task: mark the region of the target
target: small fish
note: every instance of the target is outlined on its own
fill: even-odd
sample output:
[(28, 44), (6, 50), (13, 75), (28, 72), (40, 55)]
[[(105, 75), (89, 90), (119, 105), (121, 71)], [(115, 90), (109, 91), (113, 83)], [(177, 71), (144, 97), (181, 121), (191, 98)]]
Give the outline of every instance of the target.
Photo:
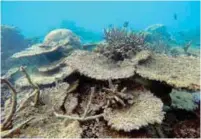
[(128, 20), (127, 22), (126, 20), (123, 25), (123, 27), (127, 28), (129, 24)]
[(173, 16), (174, 20), (177, 20), (177, 14), (175, 12)]

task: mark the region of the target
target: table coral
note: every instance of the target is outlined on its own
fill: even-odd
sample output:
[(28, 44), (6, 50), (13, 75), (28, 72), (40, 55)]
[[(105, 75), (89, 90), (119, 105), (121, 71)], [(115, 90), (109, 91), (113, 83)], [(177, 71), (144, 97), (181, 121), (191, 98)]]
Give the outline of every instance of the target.
[(152, 94), (148, 92), (136, 92), (135, 95), (134, 100), (134, 104), (131, 106), (126, 108), (118, 109), (106, 109), (104, 114), (104, 118), (113, 129), (118, 130), (123, 130), (127, 132), (131, 131), (132, 130), (139, 129), (143, 126), (147, 126), (148, 124), (161, 123), (164, 117), (164, 113), (162, 110), (163, 104), (161, 100)]
[(157, 54), (153, 54), (149, 60), (136, 66), (137, 68), (136, 73), (145, 78), (158, 81), (163, 82), (173, 87), (178, 88), (183, 88), (191, 90), (195, 90), (195, 91), (200, 89), (200, 64), (199, 66), (200, 61), (199, 58), (189, 57), (185, 56), (181, 56), (176, 58), (172, 57), (169, 57), (165, 55)]

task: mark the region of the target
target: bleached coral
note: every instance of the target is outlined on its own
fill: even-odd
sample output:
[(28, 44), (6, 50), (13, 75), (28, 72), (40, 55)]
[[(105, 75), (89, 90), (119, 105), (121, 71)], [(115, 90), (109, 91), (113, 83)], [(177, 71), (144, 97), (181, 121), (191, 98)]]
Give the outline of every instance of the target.
[[(62, 66), (64, 67), (59, 67), (58, 71), (51, 72), (51, 74), (49, 74), (47, 70), (46, 74), (38, 72), (39, 73), (34, 73), (30, 74), (31, 77), (33, 81), (34, 82), (40, 86), (49, 85), (54, 83), (58, 80), (62, 80), (64, 79), (73, 73), (74, 71), (71, 67), (67, 66)], [(21, 77), (15, 81), (15, 85), (21, 88), (27, 87), (31, 86), (30, 85), (27, 80), (23, 75), (22, 77)]]
[(164, 117), (164, 113), (162, 110), (163, 104), (161, 100), (149, 92), (137, 92), (139, 93), (135, 93), (134, 102), (135, 103), (131, 106), (127, 108), (119, 109), (113, 109), (115, 110), (107, 109), (105, 110), (104, 117), (105, 120), (108, 121), (108, 125), (109, 125), (116, 130), (123, 130), (127, 132), (131, 131), (136, 129), (137, 130), (143, 126), (147, 126), (148, 124), (161, 123)]
[(157, 54), (153, 54), (149, 60), (137, 65), (136, 73), (143, 77), (148, 79), (155, 80), (167, 83), (167, 84), (172, 86), (176, 88), (185, 88), (191, 90), (199, 90), (200, 88), (200, 60), (201, 59), (192, 57), (182, 56), (176, 58), (172, 57), (169, 57), (165, 55)]
[(74, 121), (71, 123), (66, 127), (62, 129), (61, 134), (60, 134), (56, 137), (65, 138), (81, 138), (81, 135), (83, 131), (81, 127), (80, 128), (80, 123), (78, 121)]
[(188, 111), (192, 111), (198, 107), (196, 103), (194, 101), (193, 94), (190, 93), (190, 92), (175, 90), (173, 90), (170, 94), (172, 100), (172, 104), (171, 104), (173, 108), (179, 109), (183, 109)]
[(134, 75), (135, 68), (135, 64), (137, 64), (141, 61), (146, 59), (150, 56), (148, 52), (143, 51), (139, 53), (133, 57), (129, 60), (126, 60), (116, 63), (111, 62), (108, 58), (100, 54), (94, 53), (96, 52), (91, 52), (80, 50), (76, 50), (68, 57), (66, 59), (65, 63), (79, 72), (79, 73), (91, 78), (95, 79), (100, 80), (117, 79), (128, 78)]
[(43, 42), (44, 43), (36, 44), (28, 48), (23, 51), (17, 53), (12, 56), (12, 58), (26, 58), (35, 56), (39, 56), (43, 54), (43, 55), (52, 53), (57, 52), (62, 50), (62, 53), (66, 53), (71, 51), (72, 49), (76, 48), (80, 48), (81, 46), (79, 38), (71, 31), (66, 29), (59, 29), (51, 31), (49, 34), (46, 35), (46, 36)]

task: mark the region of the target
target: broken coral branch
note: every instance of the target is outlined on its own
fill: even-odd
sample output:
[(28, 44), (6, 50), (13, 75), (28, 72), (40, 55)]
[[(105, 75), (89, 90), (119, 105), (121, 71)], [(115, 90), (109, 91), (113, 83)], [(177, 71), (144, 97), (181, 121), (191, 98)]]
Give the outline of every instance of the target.
[(33, 119), (35, 118), (32, 117), (23, 122), (18, 125), (12, 129), (1, 132), (1, 137), (3, 138), (11, 136), (12, 134), (18, 130), (24, 125), (26, 124)]
[(35, 89), (34, 92), (35, 92), (34, 95), (35, 93), (34, 104), (32, 105), (37, 106), (39, 103), (40, 90), (38, 85), (32, 82), (32, 81), (29, 74), (27, 72), (23, 66), (20, 67), (20, 71), (22, 71), (25, 75), (27, 79), (30, 84), (31, 85), (33, 85), (31, 86)]
[(83, 121), (87, 121), (92, 120), (103, 117), (103, 114), (93, 115), (95, 116), (89, 116), (84, 118), (82, 117), (78, 117), (66, 115), (59, 114), (56, 112), (54, 112), (55, 116), (60, 118), (64, 118), (74, 120)]
[(36, 92), (35, 91), (33, 92), (29, 95), (20, 103), (18, 108), (17, 108), (16, 112), (18, 112), (24, 108), (28, 101), (29, 103), (30, 99), (36, 95)]
[(119, 88), (118, 84), (114, 85), (111, 80), (110, 78), (108, 82), (109, 84), (109, 88), (107, 88), (103, 87), (104, 92), (105, 90), (107, 102), (106, 108), (107, 106), (108, 108), (111, 103), (113, 104), (114, 103), (119, 103), (123, 106), (127, 106), (126, 105), (124, 101), (128, 102), (128, 103), (132, 101), (128, 101), (133, 99), (133, 96), (130, 94), (125, 94), (125, 91), (128, 89), (125, 87), (120, 91), (118, 91), (118, 86)]
[(91, 89), (91, 92), (89, 100), (86, 108), (84, 113), (82, 117), (85, 118), (89, 110), (93, 96), (94, 96), (95, 88), (93, 86)]
[(5, 120), (1, 126), (1, 130), (6, 130), (10, 124), (13, 116), (16, 110), (17, 104), (17, 93), (15, 89), (8, 80), (4, 79), (1, 79), (1, 83), (4, 83), (8, 86), (12, 93), (11, 96), (12, 94), (12, 102), (11, 109), (8, 116), (7, 116)]
[(94, 87), (91, 88), (91, 92), (89, 100), (87, 104), (87, 106), (84, 112), (83, 116), (79, 117), (66, 115), (58, 114), (55, 110), (54, 113), (56, 117), (64, 118), (73, 120), (84, 121), (93, 120), (98, 118), (103, 117), (103, 113), (101, 114), (96, 115), (92, 116), (87, 116), (89, 117), (86, 116), (89, 110), (91, 103), (95, 90), (95, 89)]

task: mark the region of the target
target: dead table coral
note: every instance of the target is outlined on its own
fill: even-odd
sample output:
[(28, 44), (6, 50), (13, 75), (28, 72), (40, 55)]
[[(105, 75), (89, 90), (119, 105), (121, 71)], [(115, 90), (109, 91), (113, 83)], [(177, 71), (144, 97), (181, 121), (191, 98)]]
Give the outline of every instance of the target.
[(71, 51), (74, 47), (77, 48), (81, 47), (80, 46), (80, 41), (78, 37), (71, 31), (67, 29), (57, 29), (52, 31), (48, 34), (47, 34), (42, 44), (36, 44), (30, 47), (25, 50), (20, 52), (13, 55), (12, 58), (25, 58), (42, 55), (42, 54), (44, 55), (50, 53), (52, 53), (61, 49), (65, 52)]
[(136, 66), (137, 68), (136, 73), (143, 77), (143, 78), (147, 78), (151, 80), (154, 80), (164, 82), (171, 86), (175, 87), (176, 88), (183, 88), (191, 90), (199, 90), (200, 88), (200, 62), (199, 58), (190, 57), (182, 56), (176, 58), (165, 56), (167, 55), (154, 54), (149, 60)]
[[(37, 72), (30, 74), (30, 78), (31, 77), (33, 82), (34, 82), (40, 86), (44, 86), (54, 84), (59, 80), (59, 81), (64, 79), (70, 75), (75, 72), (75, 70), (68, 66), (62, 63), (57, 63), (59, 64), (53, 64), (45, 67), (41, 67), (41, 69)], [(23, 76), (21, 77), (15, 81), (15, 85), (20, 88), (30, 87), (30, 85), (25, 76)]]
[(120, 109), (105, 109), (104, 116), (104, 118), (113, 129), (118, 130), (123, 130), (127, 132), (131, 131), (132, 130), (139, 129), (143, 126), (147, 126), (148, 124), (161, 123), (164, 117), (164, 113), (162, 110), (163, 104), (161, 100), (152, 94), (148, 92), (136, 92), (135, 95), (134, 100), (134, 104), (129, 107)]
[(114, 63), (109, 60), (108, 59), (108, 58), (100, 54), (99, 54), (92, 52), (77, 50), (78, 51), (74, 51), (71, 55), (67, 57), (65, 63), (71, 67), (79, 72), (79, 73), (91, 78), (95, 79), (100, 80), (117, 79), (128, 78), (134, 75), (135, 68), (135, 64), (137, 64), (141, 61), (146, 59), (151, 55), (147, 52), (143, 51), (143, 52), (138, 54), (129, 60), (125, 60), (121, 62), (117, 63)]

